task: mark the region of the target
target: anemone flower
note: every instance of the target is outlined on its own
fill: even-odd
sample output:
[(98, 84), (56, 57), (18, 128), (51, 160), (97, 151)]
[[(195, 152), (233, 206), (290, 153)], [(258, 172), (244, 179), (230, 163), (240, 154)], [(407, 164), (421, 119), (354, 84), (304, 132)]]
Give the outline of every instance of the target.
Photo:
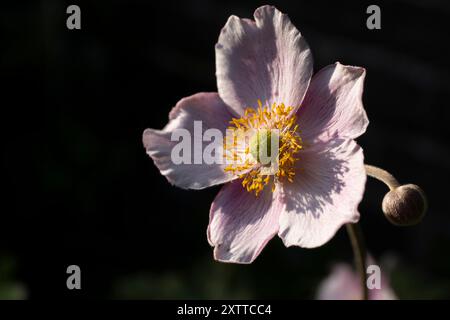
[[(214, 249), (214, 258), (222, 262), (251, 263), (258, 256), (269, 240), (278, 234), (286, 246), (317, 247), (328, 242), (343, 224), (357, 222), (359, 218), (358, 205), (362, 198), (366, 179), (362, 150), (354, 140), (367, 130), (368, 121), (362, 102), (362, 95), (365, 70), (359, 67), (347, 66), (337, 63), (327, 66), (313, 76), (313, 60), (308, 44), (286, 15), (271, 6), (262, 6), (255, 11), (253, 20), (231, 16), (221, 31), (215, 50), (218, 93), (200, 93), (181, 99), (169, 114), (169, 121), (163, 130), (145, 129), (142, 140), (147, 153), (170, 183), (185, 189), (201, 189), (220, 184), (225, 184), (211, 205), (207, 234), (209, 243)], [(225, 137), (222, 150), (222, 157), (245, 157), (239, 164), (219, 163), (207, 163), (194, 155), (194, 161), (173, 161), (173, 152), (177, 145), (174, 135), (185, 132), (195, 135), (198, 130), (197, 121), (201, 122), (201, 133), (208, 129), (219, 131)], [(277, 139), (276, 166), (260, 164), (259, 150), (269, 145), (275, 135)], [(208, 139), (201, 139), (199, 144), (194, 142), (193, 151), (204, 148)], [(249, 145), (242, 142), (248, 140), (235, 133), (239, 131), (250, 137)]]
[[(362, 300), (362, 294), (360, 286), (360, 276), (354, 271), (350, 265), (344, 263), (340, 263), (334, 265), (329, 276), (320, 283), (317, 292), (317, 300)], [(390, 286), (388, 277), (385, 274), (381, 273), (380, 285), (379, 288), (373, 288), (368, 290), (368, 300), (396, 300), (397, 297)], [(368, 264), (369, 266), (373, 264), (372, 260), (369, 259)]]

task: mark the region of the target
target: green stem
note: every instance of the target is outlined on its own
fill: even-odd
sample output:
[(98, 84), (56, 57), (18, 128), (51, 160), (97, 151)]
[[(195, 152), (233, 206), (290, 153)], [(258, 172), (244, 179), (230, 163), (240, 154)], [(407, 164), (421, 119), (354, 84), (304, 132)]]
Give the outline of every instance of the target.
[(360, 276), (360, 282), (362, 294), (362, 299), (367, 301), (368, 297), (368, 291), (366, 283), (367, 278), (366, 275), (366, 251), (360, 226), (356, 223), (352, 224), (346, 224), (347, 231), (350, 239), (354, 255), (355, 262), (356, 268)]

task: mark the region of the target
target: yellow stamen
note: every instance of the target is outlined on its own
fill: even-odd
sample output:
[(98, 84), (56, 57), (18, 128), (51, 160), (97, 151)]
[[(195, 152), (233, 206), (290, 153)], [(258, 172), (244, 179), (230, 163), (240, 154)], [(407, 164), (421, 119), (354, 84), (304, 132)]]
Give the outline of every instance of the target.
[[(225, 157), (229, 160), (235, 161), (226, 167), (225, 171), (238, 175), (242, 182), (243, 187), (250, 192), (254, 192), (257, 197), (266, 185), (272, 184), (271, 189), (274, 192), (277, 182), (284, 179), (292, 183), (296, 172), (296, 168), (295, 164), (298, 159), (297, 155), (303, 147), (303, 143), (299, 133), (298, 126), (295, 115), (290, 115), (293, 107), (286, 107), (283, 103), (279, 104), (274, 103), (271, 107), (263, 106), (261, 101), (258, 100), (258, 109), (248, 108), (246, 109), (243, 117), (231, 119), (228, 129), (228, 133), (224, 140)], [(269, 140), (274, 135), (278, 140), (278, 149), (276, 155), (276, 165), (261, 163), (260, 158), (260, 150), (270, 148), (271, 144)], [(278, 130), (276, 135), (271, 134), (271, 130)], [(277, 171), (269, 171), (274, 168)]]

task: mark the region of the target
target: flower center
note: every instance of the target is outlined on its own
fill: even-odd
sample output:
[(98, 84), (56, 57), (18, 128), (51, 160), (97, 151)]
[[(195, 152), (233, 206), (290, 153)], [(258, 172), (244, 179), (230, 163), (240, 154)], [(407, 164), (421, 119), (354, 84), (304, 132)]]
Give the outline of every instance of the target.
[(266, 165), (272, 161), (276, 161), (277, 157), (279, 140), (279, 136), (276, 130), (264, 129), (260, 129), (251, 137), (250, 142), (250, 152), (254, 159), (259, 163)]
[(293, 107), (286, 107), (283, 103), (279, 104), (274, 103), (271, 107), (263, 106), (258, 99), (259, 109), (247, 108), (243, 117), (239, 118), (233, 118), (230, 122), (224, 142), (224, 148), (227, 165), (224, 170), (238, 175), (242, 182), (243, 187), (250, 192), (254, 192), (257, 197), (266, 185), (271, 185), (271, 190), (274, 191), (277, 183), (284, 180), (292, 183), (296, 172), (295, 164), (298, 159), (298, 153), (304, 147), (300, 136), (295, 115), (290, 115)]

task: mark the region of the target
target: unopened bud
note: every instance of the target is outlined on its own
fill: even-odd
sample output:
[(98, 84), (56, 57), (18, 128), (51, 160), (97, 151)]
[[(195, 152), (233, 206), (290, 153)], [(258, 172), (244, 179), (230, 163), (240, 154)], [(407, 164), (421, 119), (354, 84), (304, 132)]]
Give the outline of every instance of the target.
[(427, 202), (425, 194), (419, 186), (412, 184), (405, 185), (402, 185), (388, 192), (385, 196), (382, 203), (382, 209), (386, 217), (392, 224), (400, 226), (407, 226), (414, 225), (420, 222), (426, 213), (427, 207)]

